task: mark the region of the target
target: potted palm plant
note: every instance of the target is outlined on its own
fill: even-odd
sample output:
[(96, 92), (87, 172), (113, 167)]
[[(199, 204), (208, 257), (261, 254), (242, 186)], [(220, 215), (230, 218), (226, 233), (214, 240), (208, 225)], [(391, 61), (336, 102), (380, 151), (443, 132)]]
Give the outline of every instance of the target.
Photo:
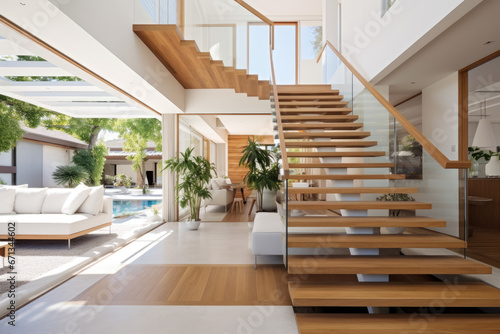
[(247, 167), (249, 170), (244, 179), (248, 186), (256, 190), (257, 192), (257, 211), (270, 210), (275, 210), (275, 204), (276, 192), (280, 189), (281, 181), (279, 180), (280, 170), (277, 153), (261, 148), (259, 143), (248, 138), (248, 144), (242, 152), (243, 154), (238, 165)]
[(87, 180), (89, 176), (85, 169), (79, 166), (75, 165), (64, 165), (60, 166), (57, 166), (55, 170), (52, 175), (57, 185), (62, 185), (69, 188), (75, 188), (78, 184)]
[(194, 148), (188, 148), (185, 152), (180, 154), (181, 158), (172, 158), (164, 162), (164, 170), (168, 170), (176, 174), (178, 178), (178, 183), (176, 187), (178, 194), (176, 200), (182, 208), (189, 207), (189, 216), (186, 222), (189, 229), (194, 230), (198, 229), (200, 222), (200, 208), (202, 199), (210, 199), (211, 195), (208, 189), (208, 184), (213, 175), (216, 175), (216, 166), (203, 157), (199, 156), (192, 156)]
[[(415, 201), (415, 199), (407, 194), (399, 193), (389, 193), (383, 195), (376, 198), (377, 201)], [(400, 216), (415, 216), (415, 210), (409, 210), (389, 209), (389, 216), (393, 217)], [(404, 233), (405, 227), (385, 227), (389, 232), (393, 234), (399, 234)]]

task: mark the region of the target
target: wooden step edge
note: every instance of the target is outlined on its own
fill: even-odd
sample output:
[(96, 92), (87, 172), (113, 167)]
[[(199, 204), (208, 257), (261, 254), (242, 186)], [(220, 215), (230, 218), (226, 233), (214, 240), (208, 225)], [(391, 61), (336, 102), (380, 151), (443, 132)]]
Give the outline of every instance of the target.
[(328, 217), (321, 217), (305, 216), (303, 217), (288, 217), (288, 225), (290, 228), (297, 227), (408, 227), (446, 227), (446, 221), (422, 216), (404, 217), (385, 217), (374, 216), (368, 217), (344, 217), (340, 216)]
[(288, 158), (295, 157), (379, 157), (387, 155), (385, 152), (374, 151), (356, 152), (349, 152), (344, 152), (287, 152)]
[(405, 179), (405, 175), (401, 174), (357, 174), (335, 175), (320, 175), (303, 174), (299, 175), (292, 175), (284, 176), (285, 179), (296, 180), (401, 180)]
[(493, 269), (489, 266), (457, 256), (423, 256), (419, 255), (415, 256), (337, 256), (321, 257), (290, 255), (288, 258), (288, 274), (295, 274), (325, 275), (332, 274), (363, 274), (416, 275), (454, 275), (477, 274), (491, 274)]
[(354, 148), (357, 147), (371, 147), (375, 146), (379, 143), (375, 141), (361, 141), (363, 140), (356, 141), (350, 140), (352, 141), (342, 141), (320, 142), (315, 142), (285, 141), (286, 148), (308, 148), (331, 147)]
[(289, 282), (289, 291), (293, 306), (345, 307), (363, 307), (367, 306), (378, 307), (430, 307), (437, 301), (441, 301), (440, 305), (447, 307), (500, 307), (500, 290), (486, 284), (478, 282), (461, 283), (437, 282), (374, 282), (327, 284), (323, 283), (299, 283)]
[(295, 313), (296, 321), (300, 334), (331, 334), (335, 333), (364, 334), (368, 333), (379, 334), (426, 333), (443, 334), (465, 334), (476, 333), (487, 334), (500, 333), (500, 317), (496, 314), (431, 314), (424, 312), (419, 313), (405, 314), (367, 314)]
[(391, 210), (425, 210), (432, 209), (432, 204), (430, 203), (411, 201), (288, 201), (288, 209), (311, 210), (318, 210), (323, 209), (336, 210), (340, 209), (353, 210), (368, 210), (372, 209)]
[(321, 168), (393, 168), (395, 163), (292, 163), (294, 164), (289, 164), (289, 168), (314, 168), (312, 169)]
[(340, 187), (309, 187), (305, 188), (299, 187), (293, 187), (293, 185), (288, 188), (288, 194), (350, 194), (377, 194), (394, 193), (407, 194), (414, 193), (418, 193), (418, 188), (402, 187)]

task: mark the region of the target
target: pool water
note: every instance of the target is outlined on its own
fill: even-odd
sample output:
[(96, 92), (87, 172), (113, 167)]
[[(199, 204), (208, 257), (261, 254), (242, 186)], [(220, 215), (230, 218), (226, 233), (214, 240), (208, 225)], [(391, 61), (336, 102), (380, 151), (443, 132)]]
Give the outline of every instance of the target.
[(113, 200), (113, 218), (124, 214), (125, 213), (136, 212), (141, 211), (154, 205), (158, 204), (162, 202), (161, 200)]

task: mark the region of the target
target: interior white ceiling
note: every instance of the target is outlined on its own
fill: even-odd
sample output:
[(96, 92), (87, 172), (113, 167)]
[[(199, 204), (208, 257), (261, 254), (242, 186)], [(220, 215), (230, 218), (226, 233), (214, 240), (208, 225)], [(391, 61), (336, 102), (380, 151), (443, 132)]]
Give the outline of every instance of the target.
[[(381, 80), (377, 84), (390, 86), (390, 103), (396, 104), (422, 91), (422, 89), (439, 80), (500, 49), (500, 21), (498, 17), (500, 10), (500, 0), (485, 0), (461, 19), (424, 47), (407, 61)], [(485, 45), (486, 41), (495, 41), (492, 43)]]
[(270, 115), (225, 115), (219, 115), (218, 117), (226, 128), (229, 134), (234, 135), (273, 135), (273, 129), (272, 116)]

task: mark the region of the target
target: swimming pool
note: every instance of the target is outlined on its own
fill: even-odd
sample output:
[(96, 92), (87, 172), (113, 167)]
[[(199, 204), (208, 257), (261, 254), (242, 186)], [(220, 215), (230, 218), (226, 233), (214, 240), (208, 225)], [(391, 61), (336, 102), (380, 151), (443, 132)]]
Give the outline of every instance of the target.
[(161, 200), (113, 200), (113, 217), (119, 216), (125, 213), (136, 212), (141, 211), (154, 205), (158, 204), (162, 202)]

